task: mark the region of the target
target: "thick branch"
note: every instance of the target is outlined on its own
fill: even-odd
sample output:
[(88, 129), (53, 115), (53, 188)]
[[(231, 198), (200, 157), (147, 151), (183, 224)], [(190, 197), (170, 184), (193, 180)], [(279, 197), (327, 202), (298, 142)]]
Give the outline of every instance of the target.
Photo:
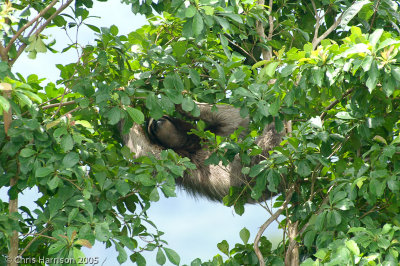
[(289, 218), (288, 221), (288, 232), (289, 244), (285, 257), (285, 265), (288, 266), (298, 266), (299, 264), (299, 253), (296, 238), (298, 235), (297, 230), (298, 232), (298, 226), (299, 220), (294, 223), (292, 223)]
[[(8, 135), (8, 130), (10, 126), (12, 118), (11, 108), (10, 106), (9, 110), (3, 110), (3, 118), (5, 134)], [(11, 97), (12, 88), (11, 84), (7, 83), (0, 83), (0, 88), (3, 92), (3, 94), (6, 99), (10, 99)]]
[[(18, 266), (17, 259), (18, 254), (19, 242), (18, 231), (14, 230), (12, 233), (10, 240), (10, 248), (8, 254), (8, 258), (11, 259), (8, 265), (13, 266)], [(8, 130), (11, 123), (12, 117), (12, 111), (10, 106), (9, 110), (3, 110), (4, 127), (6, 135), (8, 134)], [(18, 212), (18, 196), (14, 199), (9, 198), (9, 207), (8, 205), (10, 215), (13, 213)], [(10, 84), (6, 83), (1, 83), (1, 87), (3, 91), (3, 94), (6, 99), (10, 99), (11, 97), (12, 88)], [(17, 185), (18, 177), (18, 170), (17, 173), (14, 177), (10, 179), (10, 188), (11, 188)]]
[(269, 0), (269, 11), (270, 13), (268, 17), (269, 21), (269, 29), (268, 38), (266, 39), (271, 40), (272, 40), (273, 35), (274, 27), (272, 12), (273, 0)]
[[(257, 21), (256, 24), (256, 31), (260, 38), (262, 42), (266, 42), (264, 41), (267, 40), (267, 36), (265, 34), (265, 30), (262, 22), (261, 21)], [(270, 29), (269, 36), (271, 36), (272, 38), (273, 28), (273, 18), (271, 14), (272, 12), (272, 5), (273, 1), (271, 0), (269, 2), (270, 6), (269, 7), (270, 13), (269, 17)], [(272, 57), (272, 51), (268, 51), (263, 48), (262, 49), (263, 60), (270, 60)], [(258, 0), (258, 5), (263, 6), (265, 5), (265, 0)]]
[(285, 210), (291, 199), (294, 192), (294, 184), (288, 191), (288, 193), (284, 202), (282, 206), (261, 226), (256, 236), (254, 243), (254, 249), (257, 256), (259, 260), (259, 265), (261, 266), (265, 266), (265, 264), (263, 256), (259, 248), (259, 242), (261, 237), (265, 230), (273, 221), (277, 219), (280, 214)]
[(316, 21), (315, 25), (315, 29), (314, 34), (313, 41), (312, 43), (316, 42), (318, 37), (318, 35), (320, 24), (320, 19), (321, 19), (319, 15), (318, 16), (318, 11), (315, 4), (314, 0), (311, 0), (311, 2), (315, 16)]

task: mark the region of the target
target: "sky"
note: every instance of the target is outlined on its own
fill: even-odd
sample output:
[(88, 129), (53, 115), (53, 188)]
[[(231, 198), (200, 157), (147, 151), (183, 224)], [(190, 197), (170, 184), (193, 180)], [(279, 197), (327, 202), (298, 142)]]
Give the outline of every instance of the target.
[[(216, 254), (222, 254), (217, 248), (217, 243), (227, 239), (231, 249), (236, 243), (241, 243), (239, 232), (245, 226), (251, 233), (250, 240), (254, 240), (259, 227), (269, 218), (269, 214), (261, 207), (256, 205), (246, 205), (245, 213), (241, 216), (235, 214), (233, 209), (225, 206), (221, 203), (211, 202), (206, 199), (200, 198), (195, 199), (179, 189), (176, 198), (161, 198), (159, 202), (153, 203), (148, 213), (149, 218), (156, 224), (159, 230), (165, 233), (163, 239), (169, 243), (168, 247), (173, 249), (181, 256), (181, 264), (188, 264), (197, 257), (203, 261), (210, 260)], [(90, 14), (101, 18), (91, 19), (91, 23), (99, 27), (109, 27), (115, 24), (119, 29), (119, 34), (126, 34), (140, 27), (146, 23), (146, 19), (142, 16), (136, 16), (130, 11), (130, 7), (121, 3), (117, 0), (110, 0), (106, 2), (100, 2), (94, 1), (94, 7), (90, 10)], [(38, 54), (35, 60), (28, 59), (26, 52), (19, 58), (13, 68), (13, 72), (19, 72), (25, 77), (30, 74), (35, 73), (41, 78), (46, 78), (46, 82), (55, 82), (59, 77), (59, 71), (55, 65), (72, 63), (77, 61), (77, 55), (75, 51), (71, 50), (66, 53), (53, 54), (49, 52), (42, 54)], [(90, 249), (84, 248), (83, 250), (87, 258), (99, 257), (100, 265), (118, 265), (116, 258), (118, 254), (113, 247), (106, 249), (104, 245), (99, 243)], [(69, 41), (65, 34), (54, 28), (45, 32), (57, 41), (56, 47), (61, 50)], [(93, 32), (83, 26), (80, 32), (78, 42), (82, 44), (93, 44), (96, 37)], [(37, 197), (37, 190), (26, 190), (20, 198), (20, 205), (35, 207), (32, 199)], [(267, 229), (265, 236), (277, 239), (281, 236), (275, 223)], [(148, 265), (156, 265), (155, 257), (157, 252), (143, 252)], [(3, 189), (0, 194), (1, 200), (8, 200)], [(133, 265), (129, 260), (122, 265)]]

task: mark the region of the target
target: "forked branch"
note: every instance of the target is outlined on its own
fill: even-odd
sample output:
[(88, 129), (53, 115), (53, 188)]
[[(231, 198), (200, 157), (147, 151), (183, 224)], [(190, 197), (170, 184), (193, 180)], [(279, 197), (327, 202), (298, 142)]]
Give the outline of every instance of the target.
[(280, 208), (274, 213), (271, 216), (260, 228), (256, 236), (254, 243), (254, 249), (259, 261), (259, 265), (261, 266), (265, 266), (265, 264), (263, 256), (259, 248), (259, 242), (262, 235), (266, 229), (272, 222), (278, 218), (281, 213), (285, 210), (291, 199), (294, 192), (294, 185), (289, 189), (284, 202)]

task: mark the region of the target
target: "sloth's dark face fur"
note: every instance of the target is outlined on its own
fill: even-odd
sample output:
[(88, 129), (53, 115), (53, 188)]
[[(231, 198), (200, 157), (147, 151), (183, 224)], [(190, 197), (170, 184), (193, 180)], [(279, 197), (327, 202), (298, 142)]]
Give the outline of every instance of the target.
[(163, 117), (157, 120), (151, 119), (148, 124), (148, 128), (147, 128), (149, 136), (153, 143), (157, 144), (165, 148), (169, 148), (174, 150), (179, 153), (186, 152), (193, 153), (201, 148), (200, 144), (200, 140), (197, 136), (192, 134), (188, 134), (194, 127), (193, 125), (187, 122), (180, 119), (174, 118), (164, 115)]

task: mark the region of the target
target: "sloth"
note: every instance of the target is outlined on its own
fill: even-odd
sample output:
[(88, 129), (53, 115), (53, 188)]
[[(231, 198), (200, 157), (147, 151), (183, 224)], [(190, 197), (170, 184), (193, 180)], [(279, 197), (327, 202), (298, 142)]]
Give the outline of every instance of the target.
[[(152, 119), (149, 120), (146, 134), (140, 125), (134, 125), (130, 130), (128, 134), (122, 136), (125, 145), (138, 157), (148, 154), (159, 155), (163, 149), (172, 149), (182, 157), (187, 157), (196, 165), (196, 170), (187, 170), (183, 177), (176, 179), (177, 185), (184, 189), (190, 194), (196, 197), (201, 196), (213, 201), (217, 201), (222, 202), (223, 197), (227, 195), (231, 186), (240, 187), (248, 183), (249, 178), (242, 174), (242, 165), (238, 154), (226, 167), (221, 163), (217, 165), (206, 165), (205, 160), (213, 153), (207, 149), (206, 144), (202, 144), (200, 138), (193, 134), (187, 134), (195, 127), (190, 123), (181, 119), (165, 115), (158, 120)], [(203, 103), (196, 103), (200, 110), (200, 115), (197, 119), (187, 114), (183, 114), (194, 120), (201, 120), (205, 122), (206, 126), (205, 130), (209, 130), (216, 135), (224, 136), (228, 136), (233, 133), (236, 129), (241, 128), (246, 129), (241, 133), (241, 137), (246, 134), (249, 122), (249, 118), (240, 116), (239, 109), (228, 105), (216, 105), (218, 111), (212, 111), (212, 105)], [(263, 149), (263, 155), (266, 156), (268, 151), (279, 144), (282, 138), (282, 134), (276, 132), (275, 126), (272, 122), (264, 130), (262, 135), (256, 140), (256, 144)], [(269, 199), (274, 194), (268, 191), (262, 197), (263, 200)], [(261, 159), (260, 155), (252, 160), (251, 164), (255, 166)], [(254, 203), (254, 200), (249, 200), (248, 203)]]

